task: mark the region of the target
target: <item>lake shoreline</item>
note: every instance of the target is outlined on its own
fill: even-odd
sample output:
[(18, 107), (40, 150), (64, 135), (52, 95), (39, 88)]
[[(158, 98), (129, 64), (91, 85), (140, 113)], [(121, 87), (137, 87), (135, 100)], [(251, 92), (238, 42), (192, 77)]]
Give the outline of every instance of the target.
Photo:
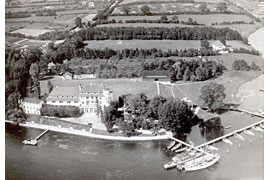
[[(165, 140), (169, 139), (172, 135), (172, 133), (167, 131), (165, 135), (157, 136), (146, 136), (142, 137), (134, 136), (129, 137), (119, 136), (111, 136), (98, 134), (94, 134), (90, 132), (86, 131), (78, 130), (73, 130), (65, 128), (61, 128), (54, 126), (44, 125), (40, 124), (32, 123), (27, 122), (26, 124), (22, 123), (19, 124), (20, 127), (30, 128), (46, 130), (47, 128), (50, 131), (68, 134), (93, 138), (105, 140), (120, 141), (150, 141), (161, 140)], [(7, 120), (4, 122), (15, 125), (15, 123), (11, 121), (7, 121)]]

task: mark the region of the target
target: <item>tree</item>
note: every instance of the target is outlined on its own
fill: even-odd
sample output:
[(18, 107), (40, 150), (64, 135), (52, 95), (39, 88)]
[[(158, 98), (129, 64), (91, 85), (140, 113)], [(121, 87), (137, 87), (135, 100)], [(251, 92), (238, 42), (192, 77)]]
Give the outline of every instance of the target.
[(259, 71), (261, 70), (260, 67), (253, 62), (252, 63), (250, 67), (252, 70)]
[(140, 8), (141, 12), (145, 15), (150, 15), (151, 13), (149, 7), (150, 6), (145, 5)]
[(161, 22), (167, 22), (168, 20), (167, 16), (166, 15), (162, 15), (160, 18)]
[(77, 28), (78, 27), (82, 27), (82, 21), (80, 17), (76, 17), (74, 22)]
[(50, 80), (47, 81), (47, 87), (50, 94), (53, 89), (53, 86)]
[(26, 121), (27, 117), (26, 115), (21, 108), (16, 108), (14, 109), (8, 110), (6, 114), (6, 119), (10, 120), (17, 123), (18, 125), (18, 123), (22, 123)]
[(201, 47), (207, 49), (211, 48), (210, 47), (210, 43), (206, 40), (201, 40)]
[(202, 12), (209, 12), (209, 10), (206, 4), (204, 3), (202, 4), (201, 4), (199, 8), (201, 11)]
[(215, 83), (209, 83), (211, 84), (207, 84), (201, 88), (200, 93), (200, 99), (202, 103), (202, 106), (209, 108), (210, 111), (215, 111), (222, 107), (224, 104), (223, 105), (223, 100), (224, 100), (226, 96), (225, 91), (225, 89), (223, 85)]
[(171, 20), (173, 21), (171, 22), (179, 22), (178, 19), (179, 19), (177, 15), (173, 15), (175, 16), (172, 16)]
[(192, 123), (191, 118), (193, 117), (193, 113), (190, 109), (187, 103), (183, 101), (179, 100), (169, 99), (163, 105), (163, 106), (159, 112), (159, 117), (161, 126), (167, 130), (170, 130), (177, 133), (182, 131), (190, 127)]
[(221, 12), (225, 12), (227, 9), (228, 8), (226, 3), (222, 2), (221, 2), (217, 4), (217, 10)]
[(38, 63), (34, 63), (30, 66), (29, 73), (31, 76), (32, 81), (33, 83), (33, 87), (32, 85), (34, 92), (34, 96), (39, 99), (40, 97), (40, 90), (39, 77), (40, 69)]
[(123, 5), (122, 10), (127, 16), (130, 14), (130, 10), (131, 10), (129, 6), (124, 6)]

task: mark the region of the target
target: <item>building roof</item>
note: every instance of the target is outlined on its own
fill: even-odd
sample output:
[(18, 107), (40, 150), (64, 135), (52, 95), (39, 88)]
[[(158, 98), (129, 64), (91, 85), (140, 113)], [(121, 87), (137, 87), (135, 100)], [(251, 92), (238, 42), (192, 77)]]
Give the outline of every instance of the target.
[(103, 92), (104, 86), (100, 84), (89, 84), (84, 86), (83, 86), (81, 91), (79, 92), (84, 93), (98, 93)]
[(142, 73), (142, 78), (145, 79), (170, 79), (170, 71), (168, 70), (143, 70)]
[(78, 96), (77, 98), (69, 98), (71, 97), (68, 98), (64, 97), (66, 98), (59, 97), (57, 98), (53, 97), (49, 97), (45, 100), (50, 101), (79, 101), (79, 100)]
[(33, 98), (25, 98), (24, 97), (23, 102), (33, 103), (40, 104), (38, 103), (42, 102), (44, 101), (39, 99)]
[(56, 86), (52, 91), (49, 96), (78, 96), (79, 92), (79, 88), (77, 87), (60, 87)]
[(209, 40), (209, 42), (211, 45), (211, 46), (215, 45), (213, 46), (220, 47), (224, 47), (226, 46), (222, 43), (220, 42), (222, 41), (216, 40)]

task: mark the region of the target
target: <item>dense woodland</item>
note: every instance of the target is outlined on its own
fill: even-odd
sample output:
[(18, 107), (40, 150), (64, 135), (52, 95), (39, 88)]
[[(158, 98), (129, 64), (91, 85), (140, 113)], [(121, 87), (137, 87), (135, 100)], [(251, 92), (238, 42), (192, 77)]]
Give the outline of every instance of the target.
[[(149, 100), (145, 94), (140, 94), (134, 95), (130, 94), (128, 95), (124, 95), (119, 98), (119, 101), (115, 101), (111, 102), (110, 106), (105, 109), (103, 116), (103, 121), (107, 128), (108, 132), (115, 132), (114, 125), (115, 125), (127, 136), (135, 135), (137, 134), (136, 130), (143, 129), (147, 130), (152, 129), (155, 131), (161, 128), (177, 133), (181, 131), (184, 131), (192, 126), (194, 116), (193, 112), (187, 103), (178, 99), (166, 98), (159, 96)], [(126, 108), (125, 113), (125, 117), (122, 111), (118, 111), (118, 107), (123, 107), (124, 103)]]
[(216, 39), (223, 40), (221, 39), (230, 40), (244, 40), (239, 32), (236, 31), (229, 28), (224, 28), (202, 27), (174, 27), (170, 28), (162, 27), (97, 27), (95, 28), (91, 28), (83, 29), (79, 31), (72, 34), (66, 31), (62, 32), (50, 32), (43, 34), (38, 37), (41, 40), (59, 40), (64, 39), (70, 37), (81, 37), (83, 41), (88, 40), (130, 40), (134, 39), (151, 40), (160, 40), (164, 39), (173, 40), (207, 40)]
[[(38, 69), (34, 69), (30, 70), (31, 65), (39, 62), (41, 58), (42, 52), (38, 49), (34, 49), (30, 51), (27, 51), (23, 53), (19, 50), (9, 49), (7, 48), (5, 51), (5, 73), (6, 71), (5, 80), (5, 105), (6, 119), (12, 119), (19, 122), (25, 120), (25, 116), (23, 112), (18, 103), (20, 99), (26, 96), (27, 92), (27, 86), (28, 82), (31, 73), (34, 77), (34, 75)], [(36, 96), (39, 97), (38, 93)], [(36, 89), (35, 87), (32, 88)]]

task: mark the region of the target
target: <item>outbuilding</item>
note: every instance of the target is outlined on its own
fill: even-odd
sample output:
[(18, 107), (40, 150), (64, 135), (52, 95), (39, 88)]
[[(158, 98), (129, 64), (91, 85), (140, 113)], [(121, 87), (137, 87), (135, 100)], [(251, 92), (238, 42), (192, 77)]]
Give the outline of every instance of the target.
[(147, 81), (145, 80), (160, 81), (170, 81), (170, 71), (168, 70), (143, 70), (142, 73), (142, 80)]

